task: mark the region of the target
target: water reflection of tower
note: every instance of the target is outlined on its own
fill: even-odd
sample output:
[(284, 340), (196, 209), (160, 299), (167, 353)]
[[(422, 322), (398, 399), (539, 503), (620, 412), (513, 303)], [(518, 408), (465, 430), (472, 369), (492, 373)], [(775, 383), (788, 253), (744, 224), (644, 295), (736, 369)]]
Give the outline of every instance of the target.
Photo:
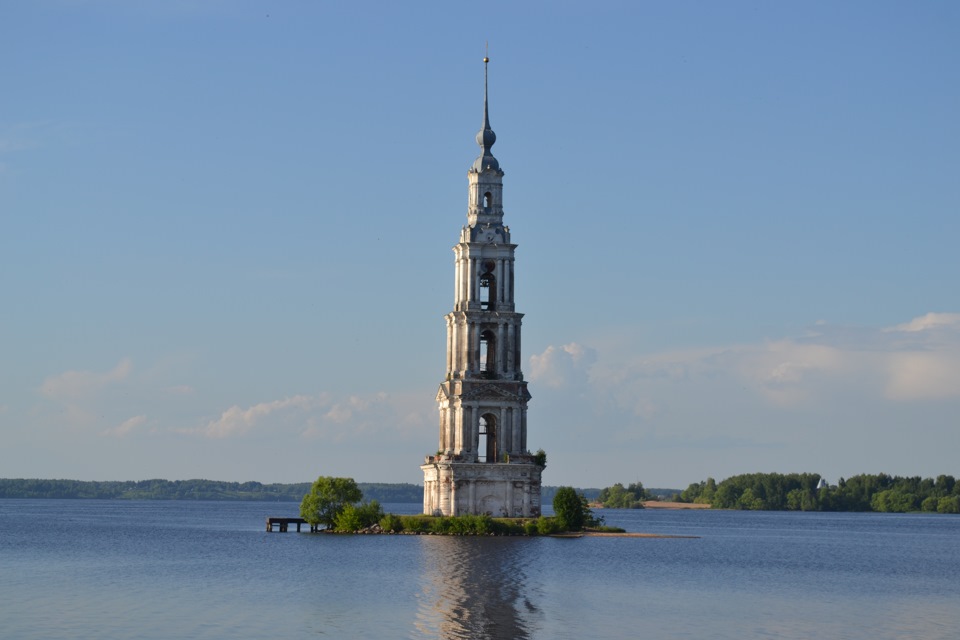
[(532, 542), (527, 538), (422, 536), (420, 540), (423, 556), (420, 595), (416, 626), (420, 638), (466, 638), (482, 640), (521, 639), (530, 638), (542, 613), (536, 603), (539, 586), (528, 584), (525, 564), (530, 556), (523, 551)]

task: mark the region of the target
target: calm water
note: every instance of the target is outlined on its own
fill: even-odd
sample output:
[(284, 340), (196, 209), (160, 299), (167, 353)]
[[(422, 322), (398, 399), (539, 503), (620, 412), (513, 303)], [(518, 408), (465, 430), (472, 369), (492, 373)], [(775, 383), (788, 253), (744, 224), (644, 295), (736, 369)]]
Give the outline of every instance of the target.
[[(700, 539), (628, 539), (460, 538), (425, 536), (338, 536), (264, 532), (265, 516), (296, 516), (296, 504), (163, 502), (0, 500), (0, 638), (143, 639), (198, 638), (559, 638), (852, 638), (960, 638), (960, 516), (669, 511), (604, 511), (607, 522), (635, 531), (698, 535)], [(396, 512), (415, 512), (418, 505), (388, 505)]]

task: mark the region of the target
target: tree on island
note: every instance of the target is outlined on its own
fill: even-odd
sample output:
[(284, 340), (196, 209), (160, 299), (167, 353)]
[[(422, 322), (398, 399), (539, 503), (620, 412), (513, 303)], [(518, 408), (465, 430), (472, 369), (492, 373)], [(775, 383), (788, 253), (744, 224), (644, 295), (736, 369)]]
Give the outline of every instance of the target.
[(334, 527), (336, 519), (348, 505), (352, 506), (361, 501), (363, 496), (355, 481), (351, 478), (328, 477), (320, 476), (312, 485), (309, 493), (304, 496), (300, 506), (300, 516), (313, 526), (323, 524), (327, 528)]
[(580, 531), (587, 527), (595, 527), (602, 524), (602, 518), (595, 517), (588, 505), (588, 501), (583, 494), (578, 492), (572, 487), (559, 487), (554, 497), (553, 504), (556, 519), (561, 531)]
[(625, 488), (621, 483), (617, 483), (600, 491), (598, 498), (598, 502), (602, 504), (604, 508), (639, 509), (644, 508), (643, 501), (647, 499), (647, 494), (642, 484), (638, 481)]

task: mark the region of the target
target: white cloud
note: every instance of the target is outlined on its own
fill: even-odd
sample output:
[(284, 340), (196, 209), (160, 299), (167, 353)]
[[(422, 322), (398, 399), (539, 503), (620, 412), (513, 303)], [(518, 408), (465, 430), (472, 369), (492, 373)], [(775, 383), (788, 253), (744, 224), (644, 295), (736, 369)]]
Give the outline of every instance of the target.
[(426, 430), (428, 425), (436, 419), (436, 407), (430, 395), (420, 392), (399, 394), (382, 392), (365, 395), (352, 395), (342, 400), (332, 400), (322, 414), (313, 417), (301, 435), (309, 439), (325, 438), (340, 441), (356, 438), (372, 441), (372, 439), (389, 440), (432, 432)]
[(887, 362), (888, 383), (886, 387), (886, 397), (896, 400), (907, 401), (943, 398), (960, 397), (960, 349), (955, 348), (950, 351), (932, 352), (895, 353), (890, 355)]
[(740, 380), (744, 387), (759, 393), (775, 407), (813, 406), (829, 398), (846, 395), (850, 398), (903, 401), (955, 397), (960, 397), (960, 314), (928, 314), (889, 328), (836, 327), (818, 323), (815, 331), (803, 337), (687, 352), (671, 352), (643, 356), (613, 372), (605, 365), (597, 365), (593, 377), (608, 384), (628, 384), (637, 388), (641, 379), (720, 379), (732, 376)]
[(146, 422), (146, 415), (138, 415), (128, 419), (119, 425), (113, 428), (105, 430), (101, 433), (102, 436), (117, 437), (124, 437), (130, 434), (133, 430)]
[(364, 399), (356, 395), (351, 396), (343, 402), (334, 403), (324, 416), (328, 420), (336, 424), (342, 424), (346, 423), (352, 419), (354, 415), (368, 410), (375, 402), (382, 402), (385, 398), (387, 394), (380, 393), (376, 397)]
[(847, 366), (842, 352), (834, 347), (820, 344), (799, 343), (790, 339), (756, 345), (741, 345), (727, 349), (719, 364), (727, 366), (741, 377), (750, 387), (759, 391), (769, 401), (781, 406), (793, 406), (809, 400), (821, 382), (842, 373)]
[(128, 358), (123, 358), (111, 370), (103, 372), (76, 370), (68, 371), (45, 378), (39, 389), (40, 394), (57, 405), (55, 414), (49, 421), (54, 428), (84, 429), (94, 427), (102, 428), (116, 419), (118, 411), (127, 411), (118, 407), (120, 394), (129, 390), (130, 376), (133, 370), (132, 361)]
[(531, 382), (530, 447), (543, 446), (555, 460), (567, 460), (586, 477), (602, 477), (601, 482), (623, 481), (624, 477), (699, 478), (765, 470), (815, 470), (840, 474), (877, 471), (879, 467), (907, 471), (920, 465), (941, 467), (946, 458), (941, 452), (925, 454), (931, 443), (953, 442), (960, 387), (960, 314), (929, 314), (887, 327), (849, 327), (821, 322), (801, 336), (695, 349), (639, 353), (620, 343), (604, 344), (588, 367), (577, 367), (574, 355), (561, 347), (551, 347), (535, 357), (537, 379)]
[[(903, 453), (912, 460), (922, 459), (913, 441), (943, 442), (960, 395), (960, 314), (928, 314), (886, 327), (843, 327), (822, 322), (796, 337), (693, 349), (638, 352), (618, 340), (598, 347), (579, 340), (549, 347), (529, 358), (531, 393), (529, 447), (543, 447), (558, 461), (565, 459), (598, 482), (620, 481), (614, 474), (699, 479), (702, 475), (784, 468), (850, 473), (868, 470)], [(44, 418), (50, 430), (80, 425), (89, 436), (118, 438), (166, 432), (210, 441), (195, 443), (198, 450), (214, 451), (227, 439), (268, 439), (278, 447), (312, 454), (330, 465), (356, 454), (402, 452), (436, 450), (437, 408), (429, 389), (334, 394), (320, 393), (269, 397), (260, 402), (214, 405), (178, 370), (162, 376), (148, 376), (125, 359), (106, 371), (75, 370), (48, 377), (38, 391), (57, 404)], [(254, 452), (261, 443), (238, 443), (236, 451)], [(593, 455), (600, 466), (587, 470), (582, 461)], [(863, 432), (877, 434), (864, 446)]]
[(298, 395), (280, 400), (255, 404), (245, 409), (235, 405), (224, 411), (218, 419), (210, 422), (200, 430), (201, 435), (211, 438), (223, 438), (245, 434), (262, 422), (272, 414), (288, 409), (297, 409), (304, 411), (310, 408), (314, 401), (310, 396)]
[(929, 313), (883, 331), (899, 339), (897, 350), (887, 355), (883, 365), (888, 377), (886, 389), (887, 398), (902, 401), (927, 400), (960, 397), (960, 313)]
[[(560, 430), (589, 427), (600, 439), (640, 442), (669, 434), (695, 434), (718, 430), (733, 438), (757, 439), (773, 426), (787, 424), (831, 425), (857, 411), (856, 407), (895, 409), (906, 402), (960, 397), (960, 314), (929, 314), (890, 328), (838, 327), (819, 322), (814, 331), (797, 338), (697, 349), (631, 355), (612, 347), (601, 353), (579, 344), (549, 348), (531, 359), (534, 397), (554, 389), (546, 407), (536, 412)], [(568, 392), (579, 387), (576, 397)]]
[(85, 398), (100, 391), (109, 385), (126, 379), (132, 371), (132, 361), (128, 358), (123, 358), (112, 370), (102, 373), (87, 371), (69, 371), (47, 378), (43, 383), (40, 390), (43, 395), (52, 399), (64, 401), (71, 401)]
[(299, 395), (253, 405), (245, 408), (235, 405), (224, 411), (219, 418), (198, 429), (180, 431), (210, 438), (224, 438), (240, 436), (259, 430), (269, 429), (279, 435), (281, 431), (290, 435), (295, 434), (307, 439), (321, 438), (338, 442), (353, 439), (385, 439), (422, 430), (429, 422), (423, 409), (433, 409), (432, 398), (427, 394), (392, 394), (377, 392), (370, 394), (355, 394), (339, 399), (329, 394)]
[(569, 387), (581, 385), (587, 382), (589, 369), (596, 360), (596, 350), (576, 343), (570, 343), (560, 347), (548, 346), (544, 352), (538, 355), (534, 354), (530, 358), (531, 369), (530, 376), (531, 381), (553, 388)]
[(919, 332), (939, 328), (955, 328), (960, 329), (960, 314), (954, 313), (935, 313), (931, 312), (923, 316), (917, 317), (906, 323), (895, 326), (883, 330), (889, 332), (895, 331), (910, 332)]

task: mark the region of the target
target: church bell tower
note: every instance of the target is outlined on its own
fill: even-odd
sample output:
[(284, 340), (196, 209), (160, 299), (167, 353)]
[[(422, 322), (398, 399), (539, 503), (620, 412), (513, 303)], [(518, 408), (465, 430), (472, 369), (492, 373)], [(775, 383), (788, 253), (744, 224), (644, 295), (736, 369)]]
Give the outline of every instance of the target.
[(497, 138), (489, 123), (487, 80), (488, 58), (484, 58), (485, 72), (483, 127), (475, 138), (482, 151), (468, 171), (468, 219), (453, 250), (455, 255), (454, 308), (445, 318), (447, 327), (446, 376), (437, 393), (440, 418), (438, 454), (427, 456), (424, 465), (424, 513), (448, 515), (487, 514), (497, 517), (534, 517), (540, 515), (540, 491), (543, 460), (529, 453), (527, 441), (527, 404), (531, 397), (521, 370), (521, 328), (523, 314), (515, 312), (515, 246), (511, 241), (510, 228), (503, 224), (502, 180), (504, 173), (491, 150)]

